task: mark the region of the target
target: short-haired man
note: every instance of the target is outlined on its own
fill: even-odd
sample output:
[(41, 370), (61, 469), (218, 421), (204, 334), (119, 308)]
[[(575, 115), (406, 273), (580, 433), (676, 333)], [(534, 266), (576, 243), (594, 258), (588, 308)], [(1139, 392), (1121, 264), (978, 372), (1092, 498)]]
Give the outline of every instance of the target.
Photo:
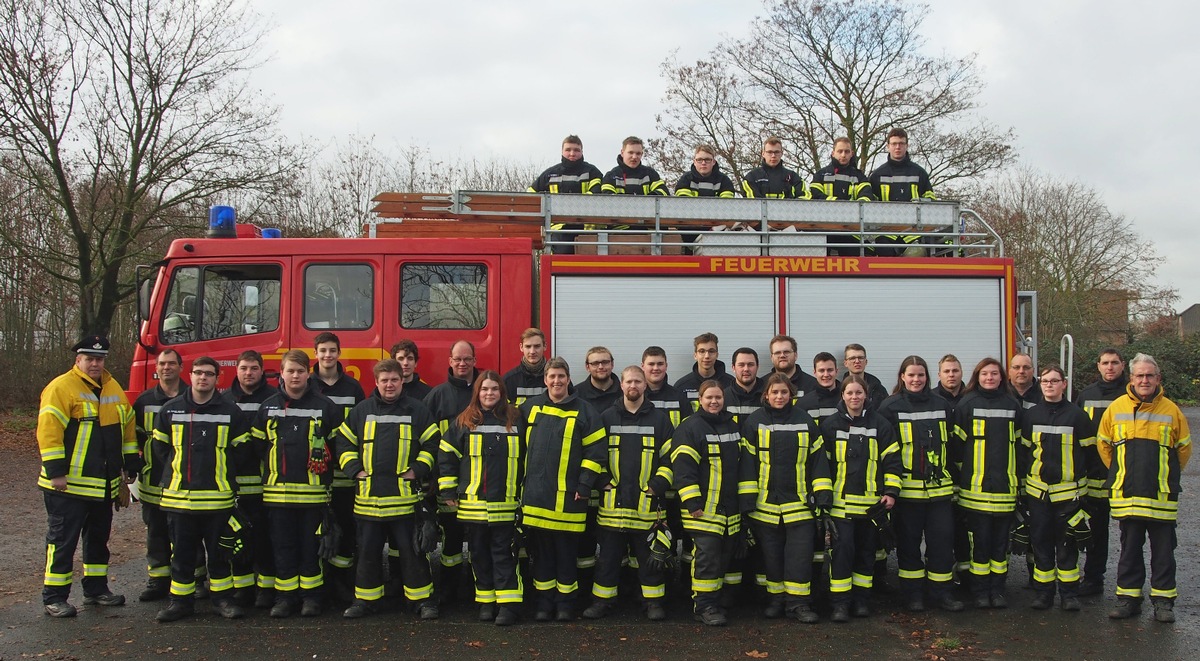
[(545, 334), (539, 328), (531, 327), (524, 330), (519, 341), (522, 358), (520, 364), (504, 374), (503, 379), (508, 396), (512, 403), (519, 406), (528, 398), (545, 392), (544, 378), (546, 343)]
[(420, 400), (403, 395), (403, 370), (395, 359), (382, 359), (373, 368), (376, 386), (371, 396), (355, 406), (333, 435), (339, 464), (360, 485), (356, 490), (354, 510), (359, 526), (354, 602), (342, 614), (347, 618), (359, 618), (373, 613), (384, 593), (381, 556), (385, 540), (395, 540), (399, 557), (398, 568), (403, 579), (405, 598), (418, 606), (419, 617), (424, 620), (436, 619), (439, 614), (433, 595), (433, 586), (428, 561), (416, 553), (413, 544), (415, 510), (422, 497), (420, 484), (432, 476), (435, 458), (441, 437), (434, 416)]
[(668, 196), (667, 186), (659, 174), (653, 169), (643, 164), (644, 148), (643, 141), (635, 136), (630, 136), (623, 141), (621, 150), (617, 158), (617, 166), (604, 175), (599, 192), (603, 194), (659, 195)]
[[(465, 340), (458, 340), (451, 347), (446, 381), (433, 388), (424, 400), (441, 434), (446, 433), (452, 421), (467, 408), (471, 401), (473, 386), (478, 376), (474, 344)], [(462, 582), (464, 555), (465, 530), (457, 515), (457, 508), (451, 506), (442, 499), (437, 500), (437, 516), (442, 532), (442, 545), (439, 596), (444, 601), (453, 601)], [(436, 462), (432, 467), (436, 484), (437, 468)], [(429, 496), (437, 499), (436, 491)]]
[(398, 341), (390, 348), (389, 355), (400, 364), (403, 374), (403, 392), (405, 396), (423, 400), (428, 395), (432, 388), (429, 384), (422, 380), (416, 370), (419, 359), (419, 353), (417, 345), (413, 340), (405, 338)]
[[(928, 174), (925, 170), (910, 159), (908, 152), (908, 137), (906, 131), (900, 128), (894, 128), (888, 133), (886, 147), (888, 159), (871, 173), (869, 180), (873, 193), (880, 201), (905, 202), (936, 199)], [(877, 240), (880, 244), (893, 243), (896, 247), (876, 247), (876, 254), (880, 256), (898, 256), (904, 254), (907, 247), (920, 242), (920, 236), (882, 235)]]
[(1011, 357), (1008, 369), (1008, 374), (1011, 393), (1021, 402), (1024, 409), (1029, 409), (1042, 401), (1041, 389), (1035, 384), (1033, 363), (1031, 357), (1025, 354), (1016, 354)]
[[(257, 586), (254, 604), (256, 608), (270, 608), (274, 603), (274, 561), (265, 508), (263, 504), (262, 463), (253, 453), (245, 453), (245, 459), (239, 463), (236, 479), (238, 483), (237, 504), (251, 524), (246, 541), (247, 551), (233, 562), (235, 590), (240, 602), (246, 602), (250, 587)], [(260, 352), (247, 349), (239, 355), (236, 364), (236, 377), (230, 388), (223, 393), (224, 398), (236, 405), (249, 421), (253, 421), (263, 403), (278, 390), (267, 385), (264, 370), (264, 362)]]
[(606, 457), (605, 431), (598, 412), (569, 390), (570, 374), (568, 363), (559, 356), (546, 361), (544, 379), (546, 391), (528, 399), (519, 407), (526, 425), (526, 473), (522, 503), (522, 519), (528, 536), (534, 584), (537, 592), (536, 621), (572, 621), (578, 582), (577, 562), (580, 536), (585, 532), (588, 500), (608, 464)]
[(692, 413), (691, 405), (684, 393), (668, 382), (668, 362), (665, 350), (659, 346), (650, 346), (643, 351), (641, 366), (645, 375), (646, 383), (645, 398), (668, 414), (673, 427), (678, 426), (684, 417)]
[[(562, 162), (546, 169), (533, 183), (527, 191), (532, 192), (574, 194), (590, 194), (599, 192), (603, 175), (598, 168), (584, 160), (582, 142), (578, 135), (567, 135), (562, 142)], [(552, 252), (558, 254), (574, 254), (574, 246), (570, 244), (551, 246)], [(572, 225), (554, 224), (553, 230), (577, 231), (583, 229), (582, 225)], [(565, 241), (571, 238), (574, 234), (554, 232), (551, 236), (551, 241)]]
[(665, 620), (666, 612), (662, 604), (665, 593), (665, 571), (649, 562), (650, 545), (646, 536), (657, 520), (659, 505), (670, 484), (672, 475), (669, 458), (672, 427), (666, 413), (645, 399), (645, 374), (639, 366), (629, 366), (622, 371), (620, 384), (622, 397), (616, 404), (604, 410), (600, 419), (608, 433), (608, 454), (611, 464), (605, 475), (610, 479), (603, 489), (597, 520), (599, 549), (592, 592), (596, 601), (583, 612), (585, 618), (600, 619), (611, 611), (616, 600), (622, 563), (631, 547), (636, 560), (641, 596), (649, 620)]
[[(345, 601), (351, 596), (354, 576), (351, 570), (354, 562), (356, 519), (354, 512), (355, 493), (357, 489), (354, 480), (344, 474), (340, 467), (334, 463), (331, 504), (336, 520), (342, 531), (336, 554), (327, 561), (326, 577), (333, 585), (337, 595)], [(317, 361), (311, 379), (317, 390), (342, 408), (342, 418), (346, 416), (352, 408), (365, 398), (360, 382), (346, 373), (340, 361), (341, 350), (339, 336), (330, 332), (323, 332), (314, 337), (314, 348)]]
[(110, 344), (106, 337), (91, 334), (72, 347), (75, 357), (73, 368), (50, 382), (42, 392), (36, 433), (41, 459), (41, 469), (37, 484), (43, 492), (48, 521), (46, 560), (42, 596), (45, 613), (52, 617), (74, 617), (77, 609), (67, 601), (72, 581), (74, 552), (82, 534), (84, 573), (82, 581), (85, 605), (118, 606), (125, 604), (125, 596), (112, 593), (108, 587), (109, 538), (114, 502), (118, 500), (121, 482), (132, 483), (140, 468), (134, 413), (121, 386), (104, 367)]
[[(1087, 457), (1087, 489), (1083, 501), (1084, 507), (1090, 516), (1091, 540), (1087, 550), (1083, 576), (1078, 589), (1078, 596), (1098, 595), (1103, 592), (1108, 559), (1110, 522), (1109, 490), (1105, 486), (1108, 471), (1100, 460), (1099, 453), (1095, 446), (1084, 447), (1084, 452)], [(1082, 390), (1076, 400), (1093, 424), (1091, 431), (1094, 436), (1104, 413), (1113, 401), (1125, 395), (1129, 381), (1122, 356), (1117, 349), (1109, 347), (1101, 351), (1097, 363), (1100, 379)]]
[(935, 393), (943, 397), (954, 408), (963, 394), (964, 386), (962, 364), (954, 354), (946, 354), (938, 361), (938, 384), (932, 389)]
[(758, 377), (758, 354), (754, 349), (747, 347), (740, 347), (733, 352), (734, 381), (724, 388), (725, 409), (734, 415), (734, 421), (739, 423), (763, 407), (763, 396), (764, 380)]
[(854, 149), (849, 137), (838, 137), (834, 141), (829, 164), (815, 173), (809, 188), (812, 199), (835, 200), (872, 200), (871, 185), (866, 175), (854, 164)]
[(575, 385), (575, 391), (581, 398), (590, 403), (597, 412), (602, 413), (613, 406), (621, 397), (622, 391), (619, 381), (613, 376), (613, 366), (614, 360), (610, 351), (602, 346), (596, 346), (589, 349), (585, 356), (585, 365), (589, 376)]
[(1112, 402), (1102, 416), (1097, 437), (1100, 458), (1109, 471), (1111, 515), (1119, 521), (1121, 548), (1117, 572), (1117, 605), (1108, 615), (1114, 619), (1126, 619), (1140, 612), (1145, 575), (1143, 548), (1148, 536), (1151, 550), (1151, 597), (1157, 622), (1170, 623), (1175, 621), (1173, 606), (1177, 596), (1175, 554), (1178, 501), (1180, 493), (1180, 476), (1190, 457), (1190, 434), (1187, 419), (1177, 405), (1163, 394), (1160, 368), (1152, 356), (1139, 353), (1130, 362), (1130, 383), (1125, 394)]
[(818, 386), (817, 382), (814, 377), (800, 368), (797, 363), (797, 342), (793, 337), (785, 335), (777, 335), (771, 339), (769, 346), (774, 371), (781, 373), (788, 377), (797, 390), (796, 397), (801, 398), (808, 392), (815, 390)]
[(299, 605), (302, 616), (317, 616), (323, 611), (321, 596), (324, 581), (318, 551), (318, 531), (328, 499), (327, 491), (331, 483), (335, 463), (328, 442), (333, 432), (343, 422), (343, 408), (319, 392), (309, 373), (310, 358), (303, 350), (292, 349), (280, 358), (280, 388), (262, 403), (251, 429), (253, 444), (264, 466), (263, 493), (275, 562), (275, 600), (270, 617), (285, 618), (294, 614)]
[(162, 350), (156, 358), (156, 375), (158, 383), (139, 394), (133, 403), (138, 441), (142, 451), (143, 463), (138, 482), (143, 522), (146, 527), (147, 586), (138, 597), (139, 601), (156, 601), (164, 598), (169, 594), (171, 547), (166, 514), (160, 509), (162, 468), (153, 461), (152, 443), (156, 417), (164, 404), (180, 394), (182, 359), (177, 351), (168, 348)]
[(190, 387), (164, 405), (156, 419), (152, 447), (155, 461), (162, 466), (160, 504), (168, 519), (172, 552), (170, 601), (155, 617), (160, 622), (175, 621), (194, 614), (195, 572), (200, 549), (206, 553), (210, 596), (216, 610), (225, 619), (239, 619), (245, 612), (233, 597), (234, 583), (231, 561), (219, 547), (219, 540), (231, 520), (237, 491), (236, 467), (245, 463), (241, 455), (248, 449), (249, 423), (237, 405), (217, 393), (220, 366), (212, 357), (200, 356), (193, 361)]
[(718, 337), (712, 333), (703, 333), (693, 338), (695, 362), (691, 372), (681, 378), (674, 384), (675, 388), (683, 392), (690, 405), (689, 414), (699, 409), (699, 397), (698, 388), (705, 380), (712, 379), (717, 381), (724, 389), (733, 383), (733, 377), (726, 373), (724, 363), (718, 360)]
[(710, 197), (731, 198), (735, 197), (735, 189), (731, 179), (721, 171), (715, 157), (716, 151), (711, 145), (702, 144), (695, 147), (692, 164), (688, 172), (679, 179), (675, 186), (675, 195), (689, 197)]
[(877, 407), (888, 395), (888, 391), (877, 377), (865, 371), (868, 363), (867, 354), (863, 345), (856, 343), (849, 343), (844, 350), (843, 365), (846, 369), (848, 374), (854, 374), (862, 377), (868, 383), (868, 406)]
[(809, 416), (819, 425), (828, 416), (836, 414), (838, 409), (838, 404), (841, 400), (840, 385), (836, 377), (838, 369), (835, 356), (828, 352), (818, 352), (813, 359), (813, 366), (817, 387), (797, 400), (796, 405), (807, 411)]
[(748, 198), (760, 198), (809, 199), (809, 192), (799, 174), (783, 165), (782, 161), (784, 152), (782, 140), (774, 135), (766, 139), (763, 146), (761, 164), (744, 175), (742, 182), (742, 194)]

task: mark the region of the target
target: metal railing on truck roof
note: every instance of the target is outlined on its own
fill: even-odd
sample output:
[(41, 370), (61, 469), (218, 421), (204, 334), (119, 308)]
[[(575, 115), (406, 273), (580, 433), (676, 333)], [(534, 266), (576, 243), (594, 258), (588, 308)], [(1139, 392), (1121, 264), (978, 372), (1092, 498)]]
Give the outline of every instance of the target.
[(613, 252), (660, 254), (679, 251), (684, 245), (697, 254), (884, 254), (995, 257), (1004, 255), (1003, 240), (977, 213), (952, 201), (928, 201), (901, 203), (843, 201), (524, 193), (502, 193), (483, 191), (458, 191), (446, 194), (382, 193), (374, 198), (376, 219), (363, 227), (366, 236), (527, 236), (539, 246), (558, 252), (568, 247), (601, 255)]

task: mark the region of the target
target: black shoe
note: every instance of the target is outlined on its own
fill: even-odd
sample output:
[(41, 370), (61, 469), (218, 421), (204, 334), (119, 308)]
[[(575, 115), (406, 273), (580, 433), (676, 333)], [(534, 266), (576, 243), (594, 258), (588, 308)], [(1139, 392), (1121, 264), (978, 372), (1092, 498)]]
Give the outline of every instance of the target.
[(850, 618), (850, 612), (849, 605), (844, 603), (838, 603), (833, 606), (832, 612), (830, 618), (832, 622), (841, 623), (849, 622)]
[(260, 587), (257, 591), (253, 606), (258, 609), (262, 609), (271, 608), (275, 603), (275, 597), (274, 590), (270, 588), (264, 588)]
[(1009, 606), (1006, 597), (1003, 593), (991, 594), (990, 601), (991, 608), (1001, 609), (1005, 609)]
[(1108, 613), (1108, 617), (1112, 619), (1127, 619), (1141, 613), (1141, 601), (1128, 598), (1119, 598), (1115, 607)]
[(1077, 597), (1071, 596), (1064, 596), (1061, 600), (1061, 608), (1063, 611), (1074, 612), (1081, 610), (1081, 603)]
[(937, 604), (940, 609), (949, 612), (959, 612), (963, 611), (965, 607), (962, 601), (959, 600), (948, 594), (945, 594), (938, 598)]
[(254, 588), (251, 587), (247, 588), (238, 588), (233, 591), (232, 599), (237, 605), (243, 608), (249, 608), (253, 607), (255, 600)]
[(302, 602), (301, 615), (303, 617), (313, 617), (320, 616), (323, 611), (322, 601), (316, 597), (305, 597)]
[(515, 624), (519, 618), (517, 610), (508, 606), (499, 606), (497, 614), (495, 618), (495, 624), (498, 626), (509, 626)]
[(439, 618), (439, 610), (437, 604), (432, 599), (424, 602), (419, 606), (418, 613), (419, 619), (424, 620), (435, 620)]
[(647, 602), (646, 607), (646, 614), (648, 619), (652, 621), (661, 621), (666, 619), (667, 615), (666, 611), (662, 604), (657, 600)]
[(1157, 622), (1164, 623), (1174, 623), (1176, 619), (1173, 609), (1173, 601), (1169, 599), (1158, 599), (1152, 601), (1154, 609), (1154, 618)]
[(158, 611), (155, 619), (159, 622), (173, 622), (184, 618), (190, 616), (194, 613), (194, 603), (191, 601), (187, 601), (172, 598), (168, 603), (166, 607)]
[(910, 612), (922, 612), (926, 610), (926, 608), (923, 597), (919, 596), (912, 596), (905, 600), (905, 609)]
[(485, 603), (481, 605), (478, 618), (480, 622), (490, 622), (495, 620), (497, 615), (497, 606), (493, 603)]
[(196, 577), (195, 582), (194, 599), (199, 600), (207, 599), (210, 595), (210, 594), (206, 578), (200, 577)]
[(556, 610), (555, 619), (558, 622), (569, 622), (574, 621), (575, 615), (569, 607), (560, 607)]
[(355, 619), (364, 617), (374, 613), (374, 608), (372, 604), (365, 600), (355, 599), (347, 609), (343, 613), (343, 617), (347, 619)]
[(1053, 603), (1053, 592), (1043, 591), (1038, 591), (1035, 595), (1031, 603), (1031, 608), (1038, 610), (1045, 610), (1050, 608)]
[(77, 609), (71, 604), (65, 601), (61, 601), (44, 605), (44, 611), (48, 616), (56, 618), (64, 618), (75, 617), (77, 614)]
[(991, 607), (991, 600), (987, 594), (973, 596), (973, 606), (977, 609), (986, 609)]
[(113, 594), (110, 590), (96, 595), (84, 596), (82, 604), (87, 605), (112, 606), (123, 606), (126, 601), (124, 595)]
[(146, 588), (139, 594), (138, 599), (141, 602), (151, 602), (160, 600), (166, 598), (169, 593), (169, 580), (153, 578), (148, 580)]
[(854, 603), (852, 611), (852, 615), (857, 618), (862, 618), (869, 617), (871, 613), (869, 605), (866, 600), (859, 600)]
[(725, 615), (717, 607), (709, 606), (703, 610), (694, 614), (694, 619), (708, 626), (725, 626), (728, 621)]
[(778, 600), (772, 599), (768, 604), (764, 610), (764, 616), (768, 619), (775, 619), (783, 617), (785, 613), (784, 604), (782, 600)]
[(296, 610), (296, 601), (290, 598), (277, 596), (274, 604), (269, 613), (270, 617), (275, 618), (287, 618), (292, 616)]
[(1103, 594), (1104, 586), (1102, 582), (1082, 581), (1079, 585), (1076, 593), (1078, 597), (1088, 597)]
[(548, 610), (537, 610), (534, 618), (536, 622), (548, 622), (552, 621), (554, 616), (552, 611)]
[(240, 619), (245, 616), (245, 612), (241, 605), (228, 596), (219, 600), (214, 603), (214, 611), (222, 617), (226, 619)]
[(613, 607), (609, 599), (599, 599), (594, 602), (586, 609), (582, 613), (583, 617), (589, 619), (601, 619), (607, 616), (612, 611)]

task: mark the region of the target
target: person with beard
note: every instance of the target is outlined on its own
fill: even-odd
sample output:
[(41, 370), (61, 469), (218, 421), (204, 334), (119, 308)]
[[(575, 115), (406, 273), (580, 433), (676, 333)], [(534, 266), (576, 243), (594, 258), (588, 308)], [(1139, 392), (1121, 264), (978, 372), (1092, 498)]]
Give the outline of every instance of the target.
[(784, 152), (781, 139), (775, 136), (766, 138), (762, 151), (762, 160), (760, 166), (746, 173), (742, 181), (742, 193), (747, 198), (809, 199), (809, 191), (800, 175), (784, 166), (782, 162)]
[(830, 352), (820, 352), (813, 357), (814, 374), (817, 381), (817, 387), (799, 399), (796, 403), (810, 415), (819, 426), (824, 418), (836, 412), (838, 404), (841, 400), (840, 385), (836, 378), (837, 370), (836, 359)]
[(546, 346), (545, 335), (539, 328), (531, 327), (522, 332), (520, 342), (522, 357), (521, 363), (504, 374), (503, 378), (509, 399), (515, 405), (519, 406), (527, 399), (545, 392), (544, 375)]
[[(571, 134), (562, 141), (562, 158), (561, 162), (545, 170), (527, 190), (531, 192), (577, 194), (590, 194), (599, 192), (603, 175), (598, 168), (584, 160), (582, 142), (578, 135)], [(568, 241), (575, 235), (569, 232), (583, 230), (583, 225), (571, 225), (555, 224), (551, 226), (552, 232), (550, 239), (555, 242)], [(557, 254), (574, 254), (574, 245), (569, 243), (562, 245), (551, 245), (551, 252)]]
[[(888, 153), (887, 161), (875, 169), (868, 179), (873, 192), (882, 202), (906, 202), (936, 199), (928, 174), (923, 168), (912, 161), (908, 153), (908, 137), (905, 130), (898, 128), (894, 128), (888, 133), (886, 149)], [(914, 235), (903, 236), (897, 235), (884, 235), (877, 238), (878, 244), (892, 244), (896, 247), (881, 245), (875, 248), (875, 255), (883, 257), (904, 255), (909, 247), (919, 243), (921, 237)]]
[(771, 339), (769, 345), (774, 372), (784, 373), (796, 388), (796, 396), (801, 398), (818, 387), (816, 379), (811, 375), (801, 369), (796, 362), (798, 347), (796, 340), (792, 336), (782, 335), (777, 335)]
[(401, 339), (390, 348), (389, 355), (399, 363), (404, 373), (403, 393), (407, 396), (423, 400), (433, 388), (421, 378), (416, 370), (419, 359), (419, 352), (416, 343), (410, 339)]
[(963, 396), (954, 412), (956, 442), (951, 445), (952, 460), (960, 466), (958, 473), (958, 507), (964, 511), (964, 519), (970, 538), (970, 588), (976, 608), (1007, 608), (1005, 589), (1008, 569), (1008, 551), (1014, 511), (1017, 504), (1018, 478), (1017, 456), (1021, 446), (1022, 405), (1007, 390), (1001, 362), (989, 356), (977, 364)]
[(718, 359), (718, 337), (712, 333), (703, 333), (693, 339), (695, 361), (692, 372), (679, 379), (675, 384), (675, 388), (683, 392), (689, 403), (692, 412), (699, 409), (699, 385), (706, 380), (716, 380), (724, 389), (733, 383), (733, 377), (726, 372), (724, 363)]
[(644, 148), (643, 140), (635, 136), (630, 136), (623, 141), (621, 150), (617, 158), (617, 166), (605, 174), (598, 192), (602, 194), (658, 195), (668, 196), (668, 190), (661, 176), (653, 169), (643, 164)]
[(735, 422), (740, 422), (763, 406), (763, 380), (758, 377), (758, 353), (749, 347), (739, 347), (733, 354), (734, 381), (724, 389), (726, 410), (733, 414)]
[[(1104, 485), (1108, 471), (1100, 460), (1097, 448), (1093, 445), (1083, 450), (1088, 458), (1086, 494), (1083, 499), (1084, 506), (1090, 516), (1090, 524), (1093, 531), (1084, 566), (1083, 578), (1078, 590), (1078, 596), (1091, 596), (1103, 593), (1108, 558), (1110, 521), (1109, 491)], [(1105, 411), (1114, 400), (1124, 395), (1128, 381), (1124, 362), (1119, 352), (1114, 348), (1105, 348), (1100, 354), (1097, 366), (1101, 379), (1082, 390), (1077, 399), (1079, 405), (1091, 421), (1093, 436)]]

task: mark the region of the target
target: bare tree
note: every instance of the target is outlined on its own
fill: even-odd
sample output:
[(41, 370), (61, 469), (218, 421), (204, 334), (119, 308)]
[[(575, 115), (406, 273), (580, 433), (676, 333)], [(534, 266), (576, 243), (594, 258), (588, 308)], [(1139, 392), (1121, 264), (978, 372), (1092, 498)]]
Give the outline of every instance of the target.
[(126, 264), (140, 257), (161, 255), (162, 240), (180, 223), (200, 218), (208, 201), (232, 190), (274, 189), (283, 176), (297, 168), (299, 156), (277, 133), (274, 108), (247, 83), (246, 74), (260, 63), (256, 56), (264, 27), (241, 0), (0, 0), (0, 167), (17, 184), (19, 194), (40, 198), (63, 231), (56, 240), (34, 250), (9, 228), (0, 228), (0, 240), (31, 258), (52, 277), (71, 284), (77, 292), (82, 332), (109, 332), (119, 304), (134, 292)]
[(666, 110), (658, 117), (658, 129), (667, 136), (651, 144), (667, 164), (686, 169), (674, 154), (698, 142), (712, 143), (736, 176), (757, 163), (762, 138), (775, 133), (787, 141), (801, 169), (817, 170), (828, 162), (833, 138), (848, 135), (857, 149), (858, 164), (865, 171), (884, 150), (886, 133), (895, 126), (909, 131), (914, 157), (925, 163), (935, 184), (975, 177), (1012, 163), (1013, 130), (1002, 130), (973, 115), (975, 99), (983, 86), (974, 57), (930, 57), (920, 27), (929, 7), (895, 0), (764, 0), (765, 14), (752, 20), (750, 38), (719, 43), (705, 59), (688, 66), (669, 59), (663, 66)]
[(1159, 286), (1154, 277), (1161, 259), (1152, 242), (1138, 234), (1131, 219), (1110, 210), (1097, 190), (1080, 182), (1056, 178), (1025, 167), (1011, 174), (988, 181), (971, 195), (972, 203), (1005, 240), (1006, 251), (1015, 261), (1019, 286), (1039, 291), (1039, 335), (1056, 340), (1062, 333), (1071, 332), (1082, 344), (1107, 336), (1123, 336), (1128, 340), (1138, 322), (1151, 320), (1170, 310), (1177, 298), (1176, 290)]

